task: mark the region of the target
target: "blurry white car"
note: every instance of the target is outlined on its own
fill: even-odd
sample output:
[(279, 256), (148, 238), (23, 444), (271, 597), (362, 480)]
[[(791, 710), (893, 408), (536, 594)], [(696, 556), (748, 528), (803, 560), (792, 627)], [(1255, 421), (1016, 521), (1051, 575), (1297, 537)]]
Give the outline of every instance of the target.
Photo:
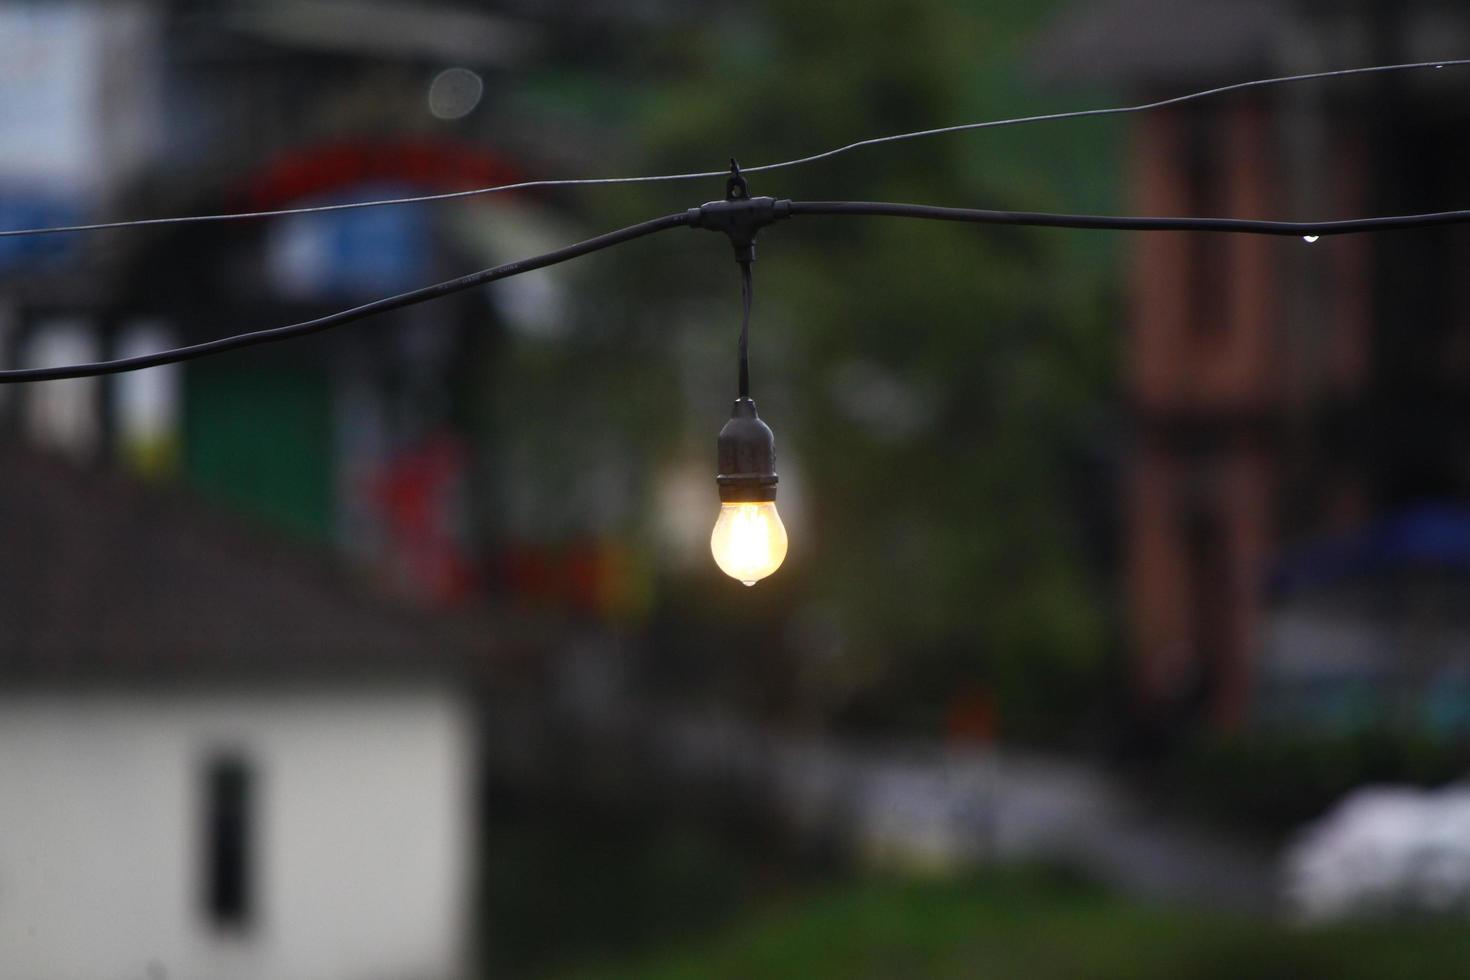
[(1319, 821), (1309, 826), (1288, 850), (1283, 859), (1284, 893), (1291, 910), (1305, 920), (1316, 921), (1353, 916), (1411, 914), (1470, 914), (1470, 785), (1460, 784), (1429, 791), (1406, 787), (1365, 787), (1349, 795)]

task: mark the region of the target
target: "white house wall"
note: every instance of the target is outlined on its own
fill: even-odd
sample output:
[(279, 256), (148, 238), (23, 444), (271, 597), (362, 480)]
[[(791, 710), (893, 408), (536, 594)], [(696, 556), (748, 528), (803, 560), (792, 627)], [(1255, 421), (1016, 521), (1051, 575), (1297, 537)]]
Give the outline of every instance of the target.
[[(475, 758), (468, 706), (443, 691), (411, 690), (389, 693), (136, 694), (0, 694), (0, 976), (39, 980), (236, 980), (387, 980), (457, 976), (463, 967), (474, 854), (470, 799)], [(255, 772), (255, 920), (239, 936), (212, 930), (202, 896), (203, 770), (222, 751), (244, 758)]]

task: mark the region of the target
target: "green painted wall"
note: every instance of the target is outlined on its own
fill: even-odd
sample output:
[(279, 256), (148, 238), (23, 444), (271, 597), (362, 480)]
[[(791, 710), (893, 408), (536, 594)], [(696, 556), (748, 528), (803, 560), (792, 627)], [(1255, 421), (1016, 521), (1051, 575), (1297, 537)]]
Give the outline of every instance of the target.
[(184, 467), (187, 481), (205, 497), (309, 539), (329, 540), (333, 526), (333, 478), (329, 381), (321, 371), (286, 368), (278, 364), (244, 366), (198, 364), (188, 367), (185, 380)]

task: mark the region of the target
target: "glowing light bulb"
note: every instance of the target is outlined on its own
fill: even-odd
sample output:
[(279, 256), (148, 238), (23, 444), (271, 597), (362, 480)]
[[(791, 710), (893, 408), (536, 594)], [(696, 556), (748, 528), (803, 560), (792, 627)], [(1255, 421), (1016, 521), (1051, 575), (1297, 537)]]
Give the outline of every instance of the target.
[(718, 566), (726, 574), (748, 586), (774, 573), (787, 556), (788, 537), (775, 505), (778, 477), (775, 468), (774, 434), (760, 418), (750, 397), (742, 395), (735, 403), (717, 441), (719, 466), (717, 481), (722, 508), (711, 535), (711, 551)]
[(770, 575), (780, 567), (787, 555), (788, 537), (773, 500), (748, 502), (723, 502), (711, 536), (711, 550), (716, 563), (723, 572), (749, 586)]

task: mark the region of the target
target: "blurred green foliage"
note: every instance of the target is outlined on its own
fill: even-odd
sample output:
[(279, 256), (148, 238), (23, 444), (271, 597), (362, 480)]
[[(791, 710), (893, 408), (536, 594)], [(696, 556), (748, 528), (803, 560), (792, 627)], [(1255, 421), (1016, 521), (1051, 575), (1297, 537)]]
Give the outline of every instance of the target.
[[(759, 251), (752, 336), (753, 394), (775, 430), (792, 546), (787, 568), (752, 593), (733, 587), (709, 564), (663, 569), (652, 608), (675, 636), (728, 647), (719, 655), (786, 664), (775, 681), (801, 712), (935, 730), (953, 691), (980, 686), (995, 692), (1003, 732), (1047, 731), (1066, 724), (1093, 698), (1112, 639), (1105, 566), (1089, 543), (1112, 510), (1097, 468), (1117, 372), (1119, 292), (1111, 236), (864, 218), (805, 218), (766, 230)], [(734, 153), (747, 165), (792, 158), (868, 136), (1059, 108), (1064, 93), (1041, 93), (1026, 77), (1028, 42), (1057, 6), (908, 1), (872, 5), (823, 2), (745, 5), (629, 43), (638, 58), (610, 100), (608, 79), (588, 80), (587, 102), (629, 136), (626, 158), (607, 168), (649, 172), (718, 169)], [(582, 328), (552, 369), (518, 360), (507, 390), (541, 402), (569, 390), (604, 414), (599, 420), (545, 403), (535, 411), (601, 428), (644, 472), (623, 526), (631, 541), (656, 541), (656, 479), (676, 460), (712, 474), (714, 437), (733, 399), (739, 293), (728, 244), (708, 232), (676, 232), (605, 254), (578, 271)], [(1119, 171), (1117, 129), (1088, 122), (946, 136), (866, 149), (804, 167), (751, 175), (752, 192), (796, 199), (863, 199), (978, 206), (1107, 210)], [(722, 180), (601, 189), (582, 198), (600, 228), (685, 208), (723, 193)], [(563, 77), (547, 94), (548, 105), (567, 105), (576, 84)]]
[(1011, 977), (1042, 978), (1231, 978), (1334, 978), (1461, 977), (1470, 951), (1470, 937), (1460, 922), (1356, 923), (1328, 928), (1294, 928), (1225, 914), (1175, 911), (1125, 903), (1096, 889), (1033, 872), (1009, 872), (954, 882), (872, 881), (764, 909), (710, 941), (689, 944), (680, 952), (617, 968), (591, 967), (568, 975), (583, 978), (637, 977), (643, 980), (690, 978), (938, 978)]
[(1267, 729), (1233, 736), (1200, 736), (1187, 742), (1150, 772), (1145, 783), (1158, 802), (1234, 832), (1272, 840), (1283, 838), (1324, 813), (1354, 789), (1369, 784), (1403, 784), (1432, 787), (1462, 779), (1470, 766), (1470, 746), (1421, 732), (1376, 728), (1329, 738)]
[(497, 821), (490, 828), (493, 845), (486, 853), (483, 866), (484, 920), (489, 941), (482, 953), (489, 976), (526, 976), (557, 965), (597, 958), (634, 956), (650, 949), (662, 949), (693, 932), (711, 931), (733, 918), (755, 898), (753, 859), (714, 834), (682, 824), (647, 820), (645, 815), (600, 815), (595, 819), (537, 813), (534, 820)]

